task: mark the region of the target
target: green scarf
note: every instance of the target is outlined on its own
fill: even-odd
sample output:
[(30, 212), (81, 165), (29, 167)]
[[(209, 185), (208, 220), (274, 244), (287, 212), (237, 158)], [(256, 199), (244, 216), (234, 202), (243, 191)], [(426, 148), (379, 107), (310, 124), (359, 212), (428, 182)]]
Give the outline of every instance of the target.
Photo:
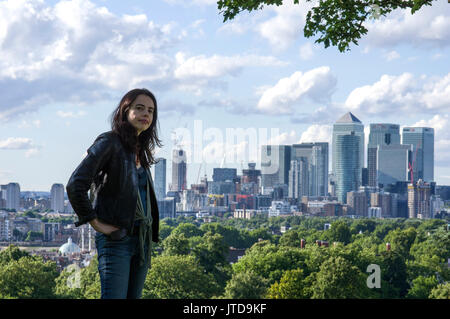
[(151, 243), (152, 239), (152, 222), (151, 209), (150, 194), (149, 175), (146, 170), (147, 176), (147, 181), (146, 194), (147, 202), (147, 210), (148, 211), (144, 212), (139, 190), (138, 191), (138, 196), (136, 214), (135, 221), (141, 220), (138, 234), (139, 238), (140, 254), (140, 265), (142, 265), (146, 262), (144, 252), (145, 244), (148, 244), (147, 252), (148, 264), (150, 264), (151, 258), (151, 251), (152, 247)]

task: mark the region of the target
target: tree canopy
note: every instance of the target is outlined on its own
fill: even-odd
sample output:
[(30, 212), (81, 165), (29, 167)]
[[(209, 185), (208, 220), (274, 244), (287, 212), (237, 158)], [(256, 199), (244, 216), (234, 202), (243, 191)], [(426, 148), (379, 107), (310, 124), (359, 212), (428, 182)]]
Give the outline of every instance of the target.
[[(303, 30), (304, 34), (307, 38), (318, 35), (316, 43), (323, 43), (326, 49), (331, 45), (337, 47), (340, 52), (350, 50), (351, 43), (358, 45), (358, 40), (363, 36), (367, 34), (368, 30), (363, 24), (369, 19), (375, 19), (381, 16), (385, 16), (396, 9), (410, 9), (412, 15), (424, 6), (430, 6), (434, 0), (323, 0), (319, 2), (311, 0), (304, 0), (303, 3), (310, 2), (318, 4), (308, 11), (305, 26)], [(245, 11), (249, 12), (262, 9), (266, 6), (274, 5), (279, 6), (287, 2), (282, 0), (218, 0), (217, 4), (221, 14), (223, 14), (224, 22), (234, 19), (240, 12)], [(301, 0), (293, 0), (294, 4), (300, 4)]]

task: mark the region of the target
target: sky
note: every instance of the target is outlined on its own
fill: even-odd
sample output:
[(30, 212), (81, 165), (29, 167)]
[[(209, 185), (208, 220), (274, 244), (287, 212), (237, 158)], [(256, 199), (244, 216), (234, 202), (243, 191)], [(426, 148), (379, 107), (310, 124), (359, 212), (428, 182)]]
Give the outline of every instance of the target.
[(407, 10), (394, 11), (387, 16), (367, 21), (368, 34), (343, 54), (333, 47), (326, 48), (303, 36), (306, 14), (312, 3), (295, 5), (290, 1), (279, 7), (270, 6), (258, 11), (244, 12), (225, 24), (214, 0), (115, 1), (101, 0), (48, 1), (40, 0), (0, 1), (0, 183), (19, 182), (22, 191), (49, 191), (53, 183), (65, 184), (97, 136), (110, 129), (109, 117), (123, 95), (131, 89), (146, 87), (154, 93), (158, 102), (159, 133), (164, 145), (156, 150), (156, 156), (167, 158), (167, 184), (171, 182), (171, 152), (175, 144), (185, 147), (188, 157), (188, 186), (206, 174), (211, 180), (213, 167), (220, 167), (247, 168), (247, 162), (256, 162), (259, 169), (259, 149), (262, 144), (291, 144), (305, 142), (331, 142), (332, 124), (343, 115), (350, 111), (364, 124), (367, 141), (370, 123), (392, 123), (407, 126), (426, 126), (435, 128), (435, 179), (438, 185), (450, 185), (450, 4), (445, 0), (437, 0), (413, 15)]

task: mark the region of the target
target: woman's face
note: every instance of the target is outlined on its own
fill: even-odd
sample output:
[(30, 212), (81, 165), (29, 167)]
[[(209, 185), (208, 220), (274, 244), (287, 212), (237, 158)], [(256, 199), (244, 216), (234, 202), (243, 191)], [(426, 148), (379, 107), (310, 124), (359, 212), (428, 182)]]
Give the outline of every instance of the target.
[(127, 113), (127, 119), (130, 124), (136, 129), (138, 135), (149, 128), (153, 120), (153, 114), (155, 106), (152, 99), (148, 96), (144, 94), (140, 94), (142, 95), (138, 95), (131, 105)]

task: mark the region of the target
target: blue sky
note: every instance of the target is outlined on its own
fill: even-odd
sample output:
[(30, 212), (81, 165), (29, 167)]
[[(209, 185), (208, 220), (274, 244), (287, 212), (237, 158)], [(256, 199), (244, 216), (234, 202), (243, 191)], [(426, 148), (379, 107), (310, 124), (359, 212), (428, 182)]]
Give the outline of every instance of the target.
[[(241, 14), (233, 21), (224, 23), (214, 0), (116, 1), (15, 1), (0, 1), (0, 184), (19, 182), (22, 190), (49, 191), (53, 183), (66, 184), (72, 172), (82, 159), (85, 152), (99, 134), (110, 129), (108, 118), (122, 96), (131, 88), (146, 87), (155, 93), (159, 104), (160, 135), (165, 145), (156, 154), (168, 158), (168, 184), (171, 176), (170, 156), (175, 132), (188, 152), (188, 185), (196, 182), (199, 171), (211, 178), (213, 166), (244, 168), (249, 161), (259, 161), (249, 151), (263, 142), (261, 131), (267, 131), (270, 143), (289, 144), (301, 142), (331, 141), (332, 123), (349, 110), (366, 125), (366, 140), (370, 123), (395, 123), (404, 126), (429, 126), (435, 128), (435, 179), (438, 184), (450, 185), (450, 118), (450, 4), (441, 0), (413, 15), (406, 11), (397, 11), (384, 18), (367, 21), (368, 35), (348, 52), (342, 54), (334, 47), (325, 48), (304, 37), (302, 31), (307, 10), (306, 5), (292, 5), (289, 0), (281, 7), (268, 7), (261, 11)], [(227, 129), (258, 131), (256, 146), (250, 139), (234, 142), (225, 139)], [(196, 160), (193, 155), (200, 136), (203, 160)], [(235, 152), (236, 161), (224, 160), (223, 150)], [(194, 126), (202, 125), (201, 135), (194, 136)]]

